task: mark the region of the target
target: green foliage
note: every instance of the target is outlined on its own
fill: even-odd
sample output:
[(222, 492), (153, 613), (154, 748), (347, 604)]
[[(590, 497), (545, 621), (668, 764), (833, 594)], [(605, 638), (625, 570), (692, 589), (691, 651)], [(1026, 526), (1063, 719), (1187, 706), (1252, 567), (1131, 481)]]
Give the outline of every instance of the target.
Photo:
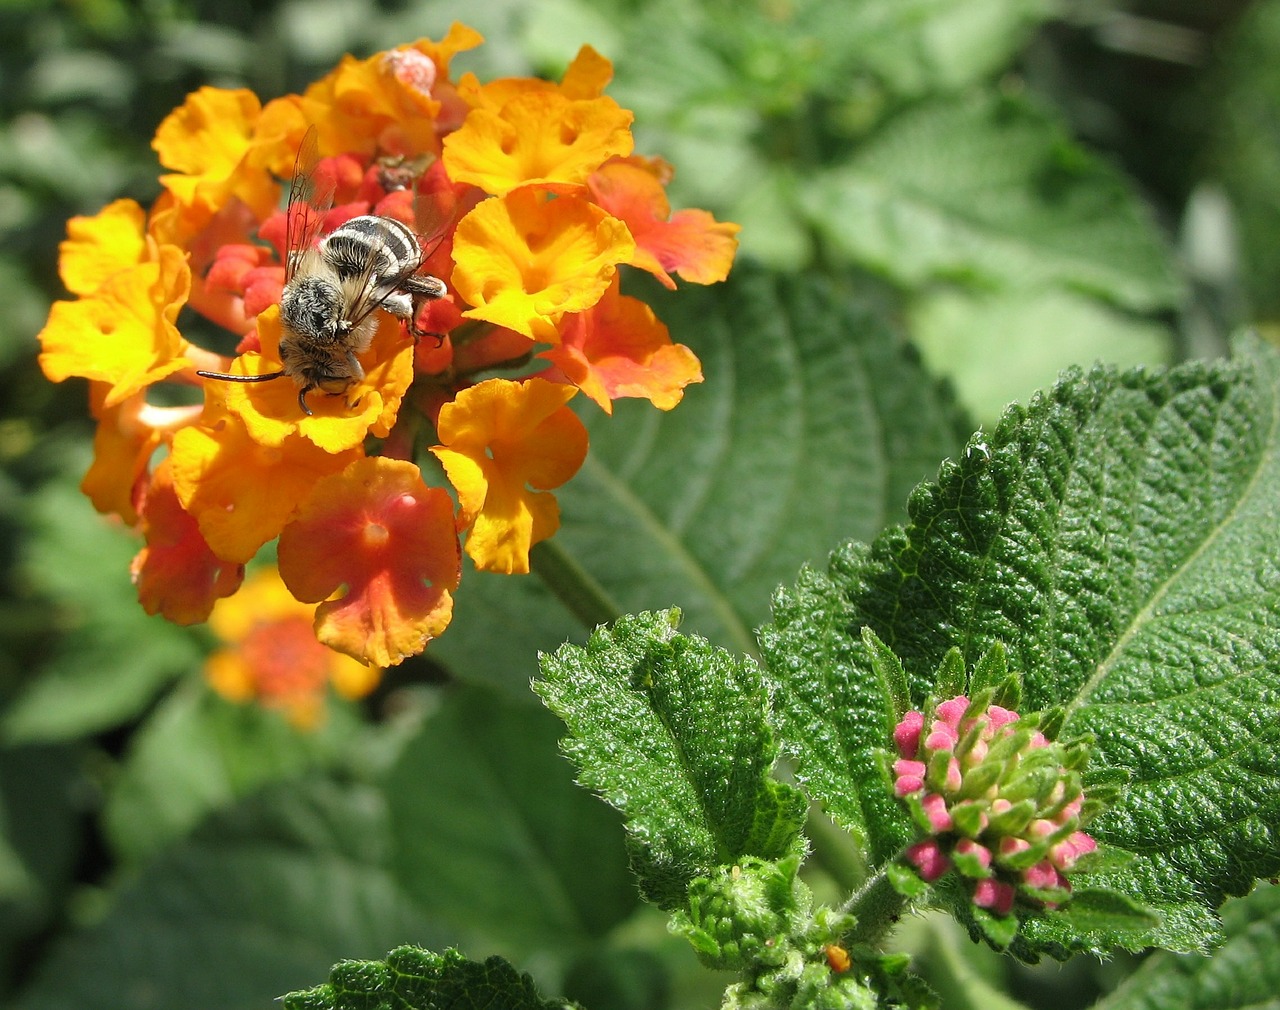
[(792, 848), (806, 812), (800, 793), (770, 777), (776, 751), (766, 720), (766, 696), (758, 669), (750, 659), (737, 659), (699, 639), (675, 635), (676, 612), (622, 619), (609, 629), (597, 629), (585, 648), (567, 645), (543, 661), (543, 677), (534, 688), (571, 729), (563, 748), (580, 768), (579, 782), (602, 795), (628, 818), (628, 849), (644, 895), (664, 908), (682, 902), (690, 879), (748, 855), (774, 859)]
[(568, 1005), (562, 1001), (540, 999), (530, 976), (519, 974), (506, 960), (494, 956), (481, 963), (469, 960), (457, 951), (449, 948), (441, 955), (416, 947), (405, 946), (393, 949), (383, 961), (345, 961), (335, 966), (327, 983), (307, 991), (291, 993), (282, 999), (285, 1010), (358, 1010), (373, 1006), (393, 1006), (411, 1010), (483, 1010), (498, 1006), (511, 1010), (557, 1010)]

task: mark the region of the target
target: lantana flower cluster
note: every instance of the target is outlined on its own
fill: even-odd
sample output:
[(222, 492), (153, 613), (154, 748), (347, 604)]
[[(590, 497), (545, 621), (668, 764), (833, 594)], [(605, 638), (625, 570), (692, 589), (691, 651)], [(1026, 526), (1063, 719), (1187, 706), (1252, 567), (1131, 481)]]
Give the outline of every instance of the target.
[[(116, 515), (146, 538), (132, 570), (143, 607), (182, 624), (205, 621), (218, 600), (238, 592), (248, 561), (275, 539), (282, 582), (294, 599), (313, 608), (317, 639), (365, 664), (383, 668), (419, 652), (448, 626), (460, 577), (461, 544), (480, 570), (527, 573), (530, 549), (560, 526), (554, 490), (575, 475), (588, 451), (586, 430), (567, 402), (581, 391), (608, 413), (617, 397), (643, 397), (668, 410), (703, 376), (696, 356), (672, 338), (647, 304), (620, 292), (620, 268), (646, 270), (663, 284), (716, 282), (726, 277), (735, 253), (737, 227), (698, 210), (672, 211), (665, 195), (671, 166), (633, 152), (632, 114), (603, 93), (613, 73), (609, 60), (584, 46), (559, 83), (523, 77), (482, 83), (469, 73), (452, 77), (452, 58), (483, 41), (476, 31), (455, 24), (441, 42), (425, 40), (341, 64), (305, 91), (263, 103), (250, 91), (202, 87), (161, 123), (152, 144), (164, 168), (161, 196), (147, 209), (128, 199), (69, 222), (59, 273), (74, 298), (54, 304), (41, 336), (41, 366), (50, 380), (85, 377), (97, 429), (94, 460), (81, 485), (99, 511)], [(425, 236), (423, 272), (446, 282), (447, 296), (425, 302), (411, 326), (382, 310), (359, 377), (341, 396), (313, 390), (304, 404), (291, 380), (235, 382), (198, 375), (200, 371), (251, 377), (282, 371), (280, 302), (291, 251), (285, 200), (306, 137), (318, 159), (308, 170), (334, 194), (320, 235), (363, 213), (396, 218), (423, 234), (425, 221), (439, 222), (438, 234)]]
[(1066, 900), (1072, 888), (1067, 876), (1080, 858), (1098, 848), (1094, 839), (1080, 828), (1084, 797), (1080, 774), (1088, 750), (1051, 743), (1037, 727), (1020, 721), (1017, 713), (997, 705), (978, 706), (962, 695), (939, 703), (927, 725), (924, 713), (912, 710), (896, 725), (893, 736), (899, 757), (893, 765), (895, 794), (908, 805), (924, 838), (907, 848), (904, 859), (925, 882), (934, 882), (954, 868), (970, 885), (973, 904), (998, 916), (1009, 916), (1019, 895), (1041, 907), (1054, 908)]

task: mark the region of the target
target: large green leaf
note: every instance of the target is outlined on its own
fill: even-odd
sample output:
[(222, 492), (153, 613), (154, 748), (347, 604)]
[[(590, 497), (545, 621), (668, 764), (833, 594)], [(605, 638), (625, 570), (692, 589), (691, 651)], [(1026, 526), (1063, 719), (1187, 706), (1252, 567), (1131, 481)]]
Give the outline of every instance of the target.
[(1151, 312), (1177, 306), (1182, 292), (1168, 251), (1150, 215), (1121, 174), (1074, 143), (1060, 122), (1030, 102), (997, 96), (925, 103), (898, 116), (869, 138), (846, 163), (830, 170), (803, 192), (810, 221), (838, 251), (912, 289), (937, 280), (958, 280), (978, 287), (1017, 288), (1066, 287), (1134, 311)]
[(516, 704), (493, 692), (473, 689), (452, 695), (405, 746), (384, 782), (395, 843), (394, 869), (401, 886), (425, 909), (468, 939), (468, 949), (498, 942), (504, 952), (535, 951), (560, 955), (594, 944), (637, 906), (634, 882), (628, 871), (617, 817), (573, 783), (571, 767), (557, 752), (558, 723), (540, 708)]
[(60, 1010), (71, 1005), (83, 1010), (138, 1010), (186, 1006), (214, 1010), (248, 1010), (268, 1006), (282, 993), (311, 985), (342, 957), (377, 956), (406, 938), (443, 946), (446, 938), (407, 902), (390, 872), (386, 810), (380, 794), (366, 787), (341, 788), (328, 783), (303, 781), (270, 790), (207, 823), (186, 842), (154, 862), (126, 886), (104, 918), (94, 926), (62, 938), (15, 1005), (22, 1010)]
[(571, 730), (563, 747), (579, 768), (579, 783), (595, 791), (626, 816), (631, 861), (646, 897), (666, 908), (683, 903), (690, 880), (748, 855), (771, 859), (785, 855), (796, 841), (807, 805), (800, 793), (770, 776), (778, 752), (766, 719), (768, 700), (756, 663), (711, 648), (705, 640), (676, 635), (677, 613), (669, 612), (626, 617), (594, 633), (585, 648), (567, 645), (543, 660), (543, 678), (534, 687)]
[(1229, 902), (1222, 908), (1225, 942), (1211, 957), (1160, 952), (1150, 958), (1118, 988), (1096, 1006), (1096, 1010), (1277, 1010), (1280, 1006), (1280, 961), (1276, 955), (1280, 947), (1280, 887), (1262, 883), (1249, 896)]
[[(1129, 775), (1126, 797), (1089, 828), (1111, 851), (1112, 861), (1095, 879), (1161, 911), (1165, 920), (1150, 940), (1178, 949), (1200, 949), (1214, 937), (1212, 911), (1225, 895), (1244, 893), (1256, 878), (1279, 871), (1280, 780), (1280, 531), (1274, 506), (1280, 491), (1280, 355), (1254, 338), (1245, 338), (1234, 362), (1189, 364), (1169, 371), (1072, 373), (1050, 392), (1009, 413), (994, 432), (973, 437), (960, 461), (944, 463), (937, 481), (918, 488), (910, 500), (911, 525), (878, 538), (871, 550), (856, 545), (833, 556), (830, 576), (844, 594), (850, 628), (866, 624), (903, 658), (919, 705), (946, 650), (958, 647), (969, 665), (996, 641), (1003, 642), (1024, 680), (1024, 709), (1066, 705), (1066, 735), (1096, 734), (1091, 772)], [(1026, 934), (1041, 943), (1070, 945), (1070, 938), (1048, 919), (1028, 923)], [(807, 735), (853, 719), (837, 705)], [(807, 761), (819, 752), (802, 735), (795, 745)], [(819, 669), (799, 672), (823, 683), (831, 674)], [(774, 660), (777, 676), (798, 675)]]
[[(603, 586), (624, 613), (680, 606), (684, 628), (734, 652), (755, 651), (751, 628), (768, 617), (768, 596), (804, 562), (824, 559), (832, 544), (848, 536), (870, 539), (888, 523), (901, 519), (907, 492), (961, 445), (963, 423), (947, 390), (931, 380), (897, 334), (849, 286), (813, 277), (783, 277), (743, 263), (725, 285), (667, 293), (653, 284), (643, 291), (678, 342), (691, 346), (701, 359), (706, 381), (687, 390), (683, 403), (666, 413), (645, 402), (621, 401), (612, 417), (586, 406), (592, 448), (582, 471), (558, 493), (563, 521), (555, 542)], [(454, 625), (431, 650), (463, 677), (479, 677), (525, 690), (537, 651), (551, 651), (574, 632), (543, 588), (510, 577), (464, 578)]]

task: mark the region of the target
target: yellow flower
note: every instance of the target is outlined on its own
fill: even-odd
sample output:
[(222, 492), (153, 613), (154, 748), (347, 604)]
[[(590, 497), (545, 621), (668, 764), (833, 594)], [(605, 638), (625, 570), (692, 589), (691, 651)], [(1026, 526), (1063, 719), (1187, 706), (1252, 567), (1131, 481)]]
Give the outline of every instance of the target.
[(554, 534), (559, 526), (559, 510), (554, 496), (545, 492), (566, 482), (576, 473), (585, 458), (588, 439), (584, 424), (565, 404), (576, 392), (575, 388), (534, 377), (520, 382), (493, 378), (460, 392), (452, 402), (441, 407), (437, 427), (442, 445), (432, 448), (458, 493), (462, 513), (460, 521), (471, 526), (465, 549), (480, 569), (511, 574), (528, 572), (530, 547)]
[(154, 246), (150, 245), (145, 236), (146, 211), (133, 200), (123, 199), (113, 202), (93, 217), (74, 217), (67, 222), (67, 238), (60, 244), (59, 271), (63, 284), (75, 295), (90, 295), (111, 277), (122, 270), (155, 258)]
[(611, 283), (617, 264), (630, 259), (636, 247), (625, 225), (590, 202), (575, 196), (554, 196), (533, 187), (525, 187), (482, 202), (460, 221), (454, 237), (455, 269), (451, 281), (463, 299), (473, 306), (462, 314), (467, 317), (484, 320), (544, 342), (558, 343), (556, 325), (563, 313), (584, 311), (598, 300)]
[(39, 338), (43, 348), (39, 361), (45, 376), (56, 383), (76, 375), (108, 383), (113, 387), (104, 398), (104, 407), (113, 407), (151, 384), (190, 365), (183, 355), (188, 346), (174, 322), (190, 291), (190, 273), (183, 250), (174, 246), (164, 244), (155, 249), (155, 258), (115, 271), (89, 296), (73, 302), (55, 302)]

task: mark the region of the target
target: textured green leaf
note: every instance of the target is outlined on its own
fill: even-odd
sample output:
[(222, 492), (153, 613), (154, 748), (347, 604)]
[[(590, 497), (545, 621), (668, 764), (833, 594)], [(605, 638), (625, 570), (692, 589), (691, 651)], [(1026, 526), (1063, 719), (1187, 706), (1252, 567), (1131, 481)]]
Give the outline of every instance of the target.
[(1130, 783), (1124, 799), (1089, 829), (1115, 853), (1135, 858), (1095, 875), (1097, 882), (1157, 909), (1165, 918), (1151, 941), (1178, 949), (1199, 949), (1215, 935), (1212, 911), (1225, 895), (1246, 892), (1255, 878), (1280, 871), (1280, 792), (1280, 718), (1280, 526), (1275, 522), (1280, 475), (1280, 359), (1257, 339), (1242, 339), (1235, 362), (1189, 364), (1166, 372), (1069, 374), (1054, 390), (1006, 416), (994, 433), (976, 435), (959, 461), (944, 463), (936, 483), (922, 485), (910, 498), (911, 525), (882, 536), (871, 549), (855, 546), (833, 555), (831, 577), (847, 596), (850, 627), (869, 626), (903, 659), (919, 705), (946, 650), (959, 646), (969, 666), (999, 640), (1024, 680), (1024, 710), (1066, 705), (1065, 735), (1096, 734), (1091, 774), (1126, 773)]
[(1222, 909), (1226, 942), (1210, 957), (1156, 953), (1109, 996), (1096, 1005), (1096, 1010), (1279, 1010), (1280, 1001), (1280, 887), (1264, 883), (1246, 897), (1228, 902)]
[[(557, 493), (563, 518), (555, 543), (588, 571), (626, 613), (680, 606), (685, 628), (737, 653), (755, 650), (751, 628), (768, 618), (768, 596), (805, 561), (822, 562), (833, 544), (848, 535), (868, 539), (901, 517), (908, 491), (962, 444), (964, 425), (947, 392), (923, 371), (916, 356), (855, 292), (818, 278), (780, 277), (743, 262), (725, 285), (668, 292), (654, 284), (643, 291), (676, 340), (692, 347), (701, 359), (706, 382), (690, 387), (678, 408), (663, 413), (646, 402), (620, 401), (612, 418), (586, 404), (592, 449), (583, 470)], [(461, 677), (487, 680), (526, 695), (536, 651), (551, 651), (568, 638), (584, 641), (537, 580), (484, 575), (466, 580), (455, 623), (431, 650)]]
[(566, 1006), (565, 1001), (543, 1000), (538, 994), (530, 976), (519, 974), (506, 960), (493, 956), (482, 963), (469, 960), (452, 948), (439, 955), (421, 948), (404, 946), (391, 951), (384, 961), (345, 961), (335, 966), (327, 983), (310, 990), (292, 993), (283, 998), (284, 1010), (367, 1010), (374, 1007), (394, 1007), (398, 1010), (516, 1010), (557, 1010)]
[(1139, 312), (1176, 306), (1182, 295), (1168, 251), (1145, 208), (1119, 173), (1074, 144), (1061, 124), (1031, 104), (1006, 98), (984, 98), (957, 102), (936, 102), (916, 107), (884, 126), (846, 162), (805, 190), (806, 206), (812, 223), (839, 251), (911, 288), (939, 279), (957, 279), (979, 286), (1002, 288), (1067, 287)]
[(618, 816), (574, 784), (571, 767), (556, 750), (561, 725), (540, 707), (512, 703), (494, 692), (474, 689), (453, 694), (406, 745), (385, 780), (395, 846), (394, 868), (402, 887), (435, 917), (447, 922), (473, 946), (499, 944), (504, 951), (566, 952), (595, 942), (635, 909), (638, 897), (627, 866)]
[(570, 728), (563, 748), (579, 768), (579, 782), (601, 795), (626, 816), (632, 862), (646, 896), (665, 908), (683, 902), (689, 880), (747, 855), (775, 858), (787, 853), (797, 838), (807, 807), (800, 793), (770, 777), (777, 750), (766, 720), (767, 699), (757, 666), (749, 659), (737, 659), (697, 638), (675, 635), (676, 614), (669, 612), (622, 618), (609, 629), (597, 629), (585, 648), (567, 645), (542, 661), (543, 677), (534, 688)]
[(187, 841), (150, 864), (126, 886), (97, 925), (63, 937), (14, 1005), (21, 1010), (118, 1010), (122, 1007), (267, 1007), (282, 993), (311, 984), (343, 956), (377, 956), (408, 937), (443, 946), (447, 939), (407, 902), (390, 872), (386, 814), (381, 796), (367, 787), (342, 788), (319, 782), (300, 782), (269, 790), (206, 824)]

